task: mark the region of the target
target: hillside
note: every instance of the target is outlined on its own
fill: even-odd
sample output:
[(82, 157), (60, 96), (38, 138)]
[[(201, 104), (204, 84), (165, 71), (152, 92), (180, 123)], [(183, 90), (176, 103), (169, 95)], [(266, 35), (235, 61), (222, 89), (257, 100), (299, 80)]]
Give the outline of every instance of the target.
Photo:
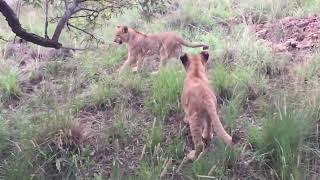
[[(320, 29), (320, 1), (316, 0), (224, 0), (218, 1), (204, 0), (200, 1), (176, 0), (164, 7), (153, 7), (155, 16), (148, 19), (136, 8), (127, 9), (122, 13), (105, 20), (95, 29), (94, 34), (106, 42), (96, 48), (83, 51), (55, 51), (28, 43), (16, 46), (14, 57), (8, 54), (9, 43), (0, 40), (2, 55), (0, 59), (0, 179), (118, 179), (151, 179), (300, 179), (317, 180), (320, 176), (320, 137), (319, 133), (320, 115), (320, 53), (319, 49)], [(150, 74), (159, 64), (157, 59), (150, 58), (144, 63), (142, 72), (133, 72), (129, 70), (120, 75), (116, 72), (127, 57), (127, 46), (113, 43), (114, 33), (116, 25), (125, 25), (145, 33), (173, 31), (179, 34), (190, 42), (200, 42), (208, 44), (210, 54), (208, 76), (218, 99), (219, 113), (223, 124), (229, 133), (241, 137), (240, 142), (232, 147), (226, 146), (223, 141), (215, 136), (200, 159), (194, 162), (183, 162), (184, 157), (193, 147), (189, 126), (183, 122), (184, 113), (180, 101), (185, 71), (179, 59), (171, 59), (166, 67), (157, 74)], [(26, 29), (39, 34), (43, 34), (43, 9), (23, 5), (20, 16), (21, 22)], [(84, 43), (81, 35), (66, 31), (61, 35), (62, 42), (80, 46)], [(14, 35), (10, 30), (4, 18), (0, 16), (0, 36), (6, 39), (13, 39)], [(184, 52), (199, 53), (201, 48), (184, 48)], [(35, 52), (36, 56), (25, 56), (31, 51)], [(53, 26), (49, 26), (49, 34), (53, 32)]]

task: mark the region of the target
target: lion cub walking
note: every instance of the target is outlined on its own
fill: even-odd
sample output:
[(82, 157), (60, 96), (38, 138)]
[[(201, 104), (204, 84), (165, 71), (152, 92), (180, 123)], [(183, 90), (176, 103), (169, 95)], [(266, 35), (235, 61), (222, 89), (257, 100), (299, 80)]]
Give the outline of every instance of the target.
[(193, 150), (188, 154), (187, 158), (191, 160), (195, 160), (204, 149), (204, 144), (202, 138), (206, 140), (211, 140), (213, 137), (213, 129), (217, 135), (223, 139), (226, 144), (231, 145), (233, 140), (231, 136), (226, 132), (221, 123), (218, 116), (216, 104), (217, 102), (215, 95), (210, 88), (209, 82), (206, 73), (206, 65), (209, 55), (207, 51), (202, 51), (201, 53), (196, 55), (192, 55), (184, 54), (180, 59), (187, 73), (186, 77), (184, 81), (184, 85), (181, 99), (183, 108), (185, 113), (184, 122), (189, 123), (190, 127), (195, 150)]
[(124, 64), (120, 67), (119, 72), (120, 73), (128, 66), (135, 64), (137, 64), (136, 70), (140, 70), (143, 63), (143, 60), (147, 57), (156, 56), (160, 58), (160, 65), (165, 65), (168, 59), (173, 58), (179, 58), (182, 54), (182, 46), (190, 47), (194, 48), (201, 47), (204, 49), (208, 49), (208, 46), (204, 44), (192, 44), (186, 41), (173, 32), (164, 32), (152, 34), (145, 34), (137, 31), (126, 26), (117, 26), (115, 35), (114, 42), (121, 44), (126, 42), (128, 45), (128, 57)]

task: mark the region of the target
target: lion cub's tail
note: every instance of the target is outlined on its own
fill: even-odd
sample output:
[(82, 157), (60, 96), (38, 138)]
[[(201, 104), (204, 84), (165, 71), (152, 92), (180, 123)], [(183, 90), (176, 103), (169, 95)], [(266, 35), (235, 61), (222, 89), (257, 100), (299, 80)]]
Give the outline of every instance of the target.
[(209, 101), (207, 104), (207, 112), (211, 120), (212, 125), (214, 129), (214, 130), (218, 136), (222, 138), (224, 142), (228, 145), (232, 145), (232, 138), (225, 130), (220, 120), (216, 110), (216, 107), (214, 107), (214, 103)]
[(210, 47), (208, 45), (202, 44), (192, 44), (186, 41), (181, 38), (180, 41), (181, 44), (187, 47), (197, 48), (198, 47), (203, 47), (203, 50), (206, 50)]

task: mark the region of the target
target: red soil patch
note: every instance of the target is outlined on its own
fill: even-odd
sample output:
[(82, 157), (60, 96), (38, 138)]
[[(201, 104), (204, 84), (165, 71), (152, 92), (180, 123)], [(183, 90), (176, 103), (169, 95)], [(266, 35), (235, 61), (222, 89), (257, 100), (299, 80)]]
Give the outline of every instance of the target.
[(268, 45), (272, 46), (274, 50), (282, 52), (283, 51), (306, 50), (311, 50), (319, 46), (320, 32), (320, 16), (313, 16), (312, 17), (300, 18), (288, 17), (278, 20), (261, 24), (255, 25), (255, 31), (258, 38), (265, 40)]

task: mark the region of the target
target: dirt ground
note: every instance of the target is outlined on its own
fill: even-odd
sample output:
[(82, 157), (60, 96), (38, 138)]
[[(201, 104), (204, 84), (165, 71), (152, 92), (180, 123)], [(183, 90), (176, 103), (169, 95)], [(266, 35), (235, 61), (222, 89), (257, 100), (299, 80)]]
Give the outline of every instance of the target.
[(320, 16), (311, 16), (313, 17), (298, 18), (292, 17), (288, 17), (278, 20), (261, 24), (254, 25), (254, 29), (258, 38), (265, 40), (268, 45), (272, 47), (276, 51), (280, 52), (289, 51), (294, 51), (298, 50), (311, 51), (318, 47), (319, 47), (320, 27)]

